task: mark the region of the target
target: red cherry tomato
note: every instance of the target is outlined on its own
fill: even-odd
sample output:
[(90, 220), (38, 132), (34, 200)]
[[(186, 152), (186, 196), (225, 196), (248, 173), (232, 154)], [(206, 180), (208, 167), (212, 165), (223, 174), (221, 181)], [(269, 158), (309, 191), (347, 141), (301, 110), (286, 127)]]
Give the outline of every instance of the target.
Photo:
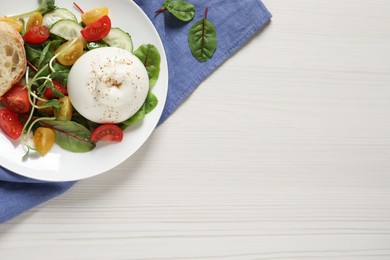
[(48, 27), (44, 25), (40, 26), (36, 26), (32, 27), (29, 29), (27, 31), (24, 35), (24, 37), (23, 37), (26, 42), (33, 44), (40, 44), (44, 42), (49, 38), (50, 34)]
[[(66, 96), (67, 95), (68, 95), (67, 87), (61, 82), (57, 80), (52, 80), (53, 84), (55, 90), (61, 93)], [(49, 99), (47, 100), (52, 99), (58, 97), (54, 95), (53, 88), (46, 87), (44, 94), (44, 98)]]
[(28, 90), (23, 86), (19, 84), (15, 84), (12, 88), (5, 93), (1, 98), (1, 102), (4, 106), (8, 108), (14, 112), (19, 114), (28, 112), (31, 108), (31, 103), (30, 105)]
[(7, 136), (13, 139), (18, 139), (21, 135), (23, 127), (16, 114), (9, 109), (4, 107), (0, 109), (0, 127)]
[(110, 18), (106, 15), (93, 22), (85, 27), (81, 32), (83, 38), (87, 40), (88, 41), (97, 41), (101, 40), (105, 37), (107, 36), (111, 29), (111, 22)]
[(121, 142), (123, 138), (123, 130), (118, 126), (114, 124), (103, 124), (98, 127), (92, 132), (91, 137), (91, 141), (94, 142), (100, 141), (117, 142)]

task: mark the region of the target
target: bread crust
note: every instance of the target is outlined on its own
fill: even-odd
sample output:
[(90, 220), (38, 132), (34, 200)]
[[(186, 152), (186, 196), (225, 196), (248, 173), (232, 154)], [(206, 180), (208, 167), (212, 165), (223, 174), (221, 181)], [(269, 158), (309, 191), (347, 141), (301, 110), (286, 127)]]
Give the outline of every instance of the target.
[(26, 71), (27, 65), (26, 55), (24, 47), (24, 41), (21, 35), (5, 22), (0, 22), (0, 98), (5, 93), (16, 83), (24, 76)]

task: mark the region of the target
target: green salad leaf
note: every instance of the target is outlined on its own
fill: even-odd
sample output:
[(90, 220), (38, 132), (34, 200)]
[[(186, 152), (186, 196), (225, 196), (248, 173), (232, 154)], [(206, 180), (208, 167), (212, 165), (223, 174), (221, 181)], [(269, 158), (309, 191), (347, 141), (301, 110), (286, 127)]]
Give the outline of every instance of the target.
[(158, 100), (156, 96), (150, 91), (149, 91), (145, 101), (141, 108), (137, 111), (137, 113), (132, 116), (132, 117), (125, 121), (121, 123), (121, 128), (124, 129), (128, 126), (132, 125), (141, 120), (149, 113), (155, 109), (155, 108), (158, 104)]
[(73, 152), (78, 152), (78, 153), (91, 151), (97, 145), (89, 140), (92, 132), (82, 125), (73, 121), (44, 120), (40, 122), (41, 125), (52, 128), (55, 132), (56, 137), (55, 142), (61, 147), (66, 150)]
[(42, 53), (41, 53), (37, 68), (38, 70), (42, 68), (44, 66), (49, 63), (50, 60), (54, 55), (55, 50), (62, 44), (62, 41), (60, 40), (52, 40), (54, 41), (49, 41), (47, 45), (43, 48)]
[(108, 47), (109, 45), (101, 41), (97, 41), (99, 42), (87, 42), (86, 46), (88, 50), (91, 50), (104, 47)]
[(154, 45), (150, 44), (145, 44), (140, 46), (137, 50), (135, 50), (133, 54), (139, 58), (143, 63), (147, 71), (149, 78), (149, 88), (153, 87), (156, 83), (159, 77), (160, 69), (161, 58), (158, 50)]
[(167, 10), (180, 20), (183, 21), (187, 22), (193, 19), (195, 15), (195, 9), (194, 5), (188, 2), (180, 0), (166, 0), (161, 8), (155, 11), (156, 13), (160, 13), (165, 11)]
[[(65, 85), (67, 85), (68, 76), (70, 71), (70, 67), (65, 66), (54, 60), (52, 64), (53, 71), (47, 66), (50, 61), (54, 56), (55, 50), (65, 41), (61, 39), (55, 39), (45, 42), (47, 43), (36, 45), (26, 44), (25, 48), (26, 54), (27, 59), (32, 66), (39, 72), (40, 77), (49, 77), (61, 81)], [(34, 76), (37, 72), (34, 71), (30, 73), (30, 76)], [(43, 81), (38, 81), (39, 86)]]
[(37, 46), (34, 46), (26, 44), (25, 46), (26, 56), (27, 60), (33, 65), (36, 67), (38, 66), (40, 58), (41, 58), (42, 50), (38, 48), (35, 47)]
[(204, 62), (210, 59), (213, 55), (217, 47), (217, 42), (216, 29), (214, 25), (207, 19), (208, 7), (206, 7), (203, 18), (197, 22), (193, 24), (190, 30), (188, 38), (189, 45), (193, 56), (200, 62)]
[(8, 17), (17, 18), (22, 18), (27, 17), (34, 13), (35, 12), (39, 12), (42, 14), (44, 14), (52, 10), (53, 10), (58, 7), (55, 4), (55, 0), (41, 0), (41, 3), (39, 7), (38, 8), (31, 11), (15, 15), (10, 16)]

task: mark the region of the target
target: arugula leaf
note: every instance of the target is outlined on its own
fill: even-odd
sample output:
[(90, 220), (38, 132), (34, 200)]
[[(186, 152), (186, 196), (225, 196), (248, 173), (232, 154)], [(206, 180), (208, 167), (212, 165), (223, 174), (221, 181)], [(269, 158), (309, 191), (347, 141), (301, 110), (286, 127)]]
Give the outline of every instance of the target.
[(217, 43), (216, 28), (207, 18), (208, 10), (207, 6), (204, 13), (204, 18), (193, 24), (190, 30), (188, 38), (189, 45), (193, 56), (200, 62), (204, 62), (210, 59), (213, 55), (217, 47)]
[(46, 126), (51, 128), (55, 131), (56, 137), (55, 142), (61, 147), (66, 150), (73, 152), (87, 152), (92, 150), (97, 145), (90, 141), (91, 131), (85, 127), (78, 123), (71, 121), (62, 121), (46, 120), (40, 121), (41, 125)]
[(39, 62), (42, 52), (42, 50), (32, 47), (34, 46), (28, 45), (26, 44), (25, 48), (26, 52), (26, 57), (29, 62), (33, 65), (35, 66), (33, 67), (38, 67)]
[(48, 43), (43, 49), (39, 60), (37, 69), (39, 70), (40, 69), (44, 66), (49, 63), (50, 60), (54, 55), (55, 50), (62, 44), (62, 40), (52, 40), (54, 41), (49, 41)]
[[(67, 68), (62, 70), (57, 70), (51, 74), (51, 78), (54, 79), (58, 80), (64, 84), (66, 87), (67, 85), (69, 72), (70, 70), (71, 69)], [(56, 64), (58, 64), (57, 62)], [(56, 67), (55, 65), (54, 67)]]
[(133, 54), (139, 58), (143, 63), (148, 73), (149, 79), (149, 88), (153, 87), (156, 83), (159, 77), (160, 69), (161, 58), (159, 52), (155, 46), (151, 44), (144, 44), (139, 47)]

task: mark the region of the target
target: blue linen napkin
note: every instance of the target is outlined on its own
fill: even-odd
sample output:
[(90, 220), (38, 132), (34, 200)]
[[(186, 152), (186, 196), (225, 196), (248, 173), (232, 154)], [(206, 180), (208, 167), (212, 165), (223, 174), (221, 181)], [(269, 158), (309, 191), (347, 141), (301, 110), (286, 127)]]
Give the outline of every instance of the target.
[[(134, 0), (146, 13), (157, 29), (163, 42), (167, 54), (169, 70), (169, 87), (167, 101), (159, 124), (163, 123), (209, 74), (234, 53), (271, 19), (271, 15), (260, 0), (243, 0), (237, 1), (215, 0), (187, 0), (196, 6), (196, 16), (191, 22), (181, 22), (167, 12), (159, 14), (153, 12), (162, 6), (164, 0)], [(22, 213), (44, 202), (61, 194), (71, 188), (75, 182), (51, 183), (34, 180), (17, 175), (0, 166), (0, 224), (5, 222)], [(193, 58), (187, 42), (189, 29), (193, 23), (201, 19), (206, 5), (209, 7), (208, 18), (217, 28), (217, 49), (213, 57), (207, 63), (201, 63)]]

